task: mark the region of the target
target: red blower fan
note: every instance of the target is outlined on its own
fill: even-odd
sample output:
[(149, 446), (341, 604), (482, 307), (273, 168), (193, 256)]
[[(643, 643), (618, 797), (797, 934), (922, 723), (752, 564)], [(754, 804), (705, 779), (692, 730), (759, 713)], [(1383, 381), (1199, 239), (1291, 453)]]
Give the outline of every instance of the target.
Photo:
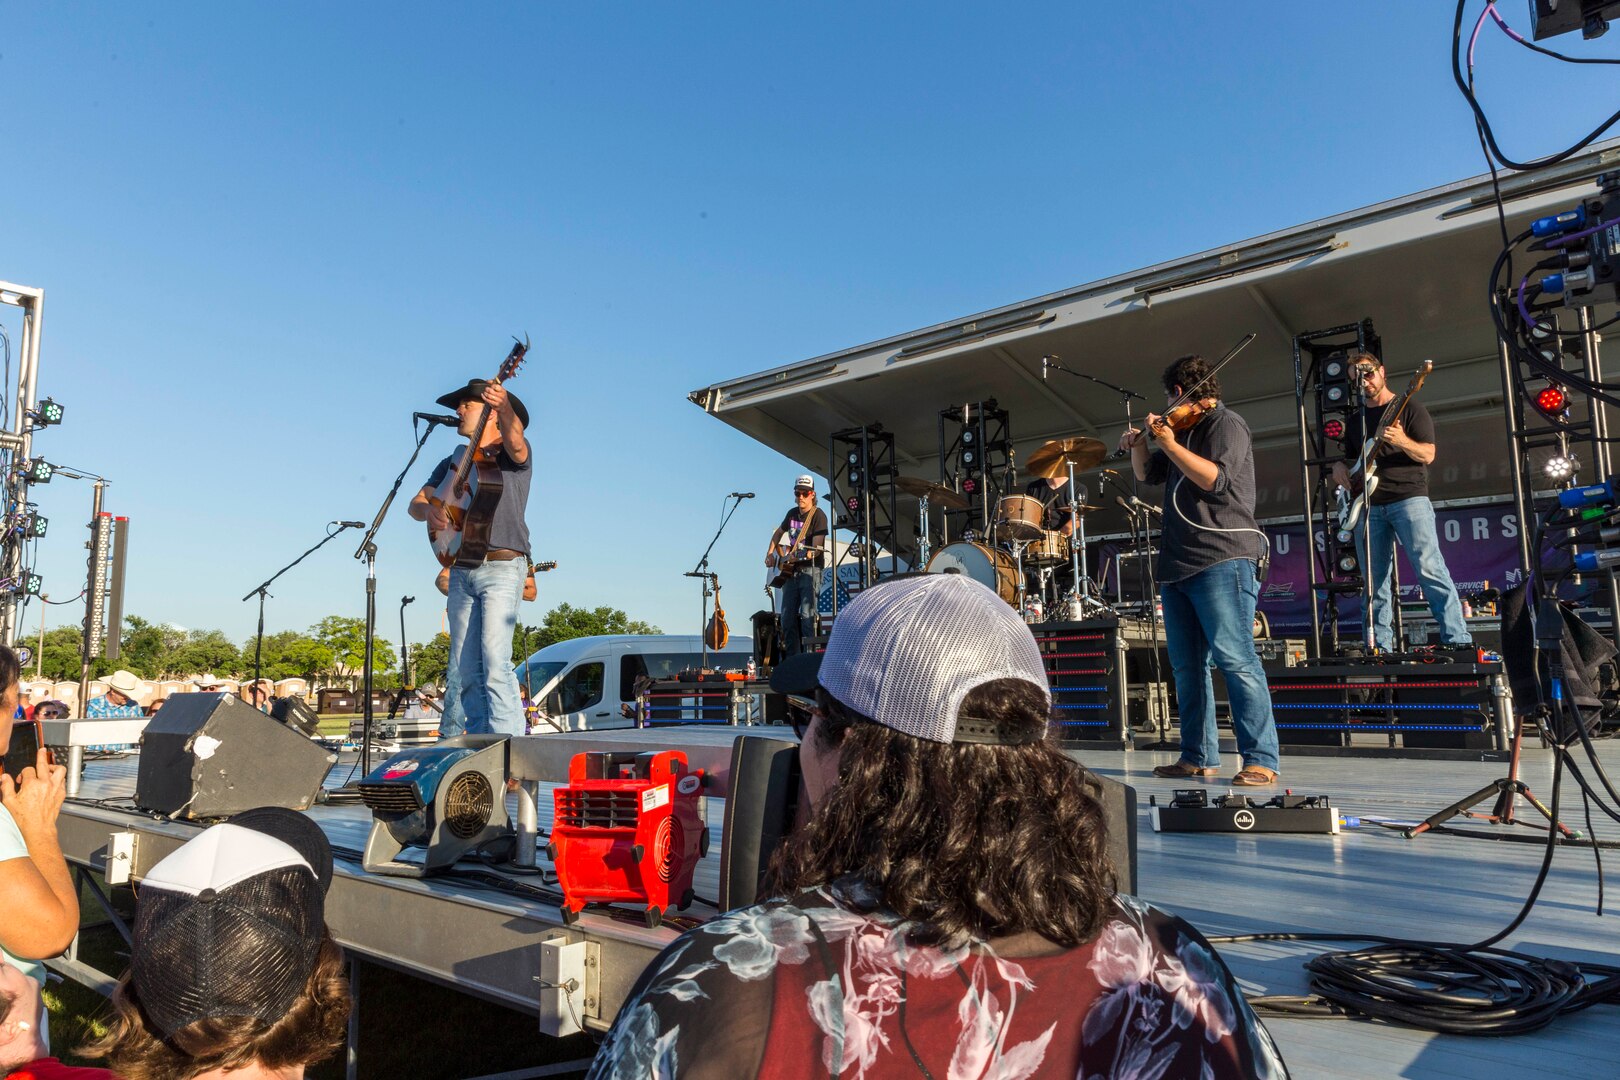
[(653, 753), (589, 752), (575, 755), (570, 762), (569, 785), (554, 790), (554, 820), (547, 851), (565, 898), (561, 915), (571, 925), (586, 904), (619, 902), (645, 904), (647, 927), (656, 927), (670, 908), (686, 909), (693, 898), (692, 881), (696, 863), (708, 853), (708, 835), (697, 805), (704, 782), (702, 770), (690, 771), (685, 754), (678, 750)]

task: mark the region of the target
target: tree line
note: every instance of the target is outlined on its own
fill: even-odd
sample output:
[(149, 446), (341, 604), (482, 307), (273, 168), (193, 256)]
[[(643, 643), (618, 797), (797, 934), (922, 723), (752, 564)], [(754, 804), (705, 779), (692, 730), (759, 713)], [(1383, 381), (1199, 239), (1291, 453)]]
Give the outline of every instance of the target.
[[(91, 666), (92, 677), (103, 677), (120, 667), (147, 679), (181, 678), (204, 673), (240, 679), (253, 675), (258, 638), (253, 634), (239, 646), (221, 630), (186, 630), (133, 615), (125, 615), (119, 659), (98, 658)], [(261, 665), (264, 678), (302, 678), (325, 685), (359, 682), (364, 666), (364, 619), (330, 614), (304, 631), (287, 630), (263, 636)], [(602, 634), (659, 634), (659, 628), (611, 607), (577, 608), (565, 603), (550, 609), (538, 625), (518, 624), (513, 634), (513, 663), (548, 645), (577, 637)], [(26, 666), (25, 675), (76, 681), (81, 675), (82, 627), (74, 625), (49, 628), (42, 638), (20, 640), (37, 654)], [(442, 685), (448, 666), (449, 636), (442, 632), (429, 641), (410, 644), (411, 680), (416, 685)], [(373, 641), (373, 682), (384, 689), (398, 686), (401, 675), (397, 644), (379, 632)]]

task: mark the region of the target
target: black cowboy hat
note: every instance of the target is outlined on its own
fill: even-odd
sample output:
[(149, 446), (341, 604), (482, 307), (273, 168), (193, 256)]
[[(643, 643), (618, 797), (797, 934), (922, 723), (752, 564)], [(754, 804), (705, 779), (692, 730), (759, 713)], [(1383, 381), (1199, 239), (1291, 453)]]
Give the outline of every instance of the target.
[[(453, 410), (457, 408), (462, 401), (481, 397), (483, 391), (490, 380), (475, 378), (469, 380), (465, 387), (440, 396), (435, 400), (440, 405)], [(520, 422), (526, 429), (529, 425), (529, 413), (522, 401), (514, 394), (508, 391), (508, 398)]]

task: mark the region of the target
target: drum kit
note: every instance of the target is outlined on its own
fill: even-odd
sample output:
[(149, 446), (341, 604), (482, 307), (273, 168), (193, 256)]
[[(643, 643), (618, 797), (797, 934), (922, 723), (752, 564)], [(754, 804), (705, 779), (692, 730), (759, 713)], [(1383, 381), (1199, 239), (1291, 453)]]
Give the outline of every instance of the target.
[[(1024, 472), (1041, 479), (1068, 477), (1076, 543), (1059, 529), (1046, 529), (1046, 508), (1040, 499), (1025, 494), (1007, 495), (999, 500), (988, 536), (948, 542), (936, 552), (929, 551), (929, 507), (936, 505), (950, 511), (970, 508), (970, 497), (939, 484), (904, 476), (895, 479), (897, 489), (918, 499), (922, 527), (917, 563), (931, 573), (961, 573), (989, 587), (1032, 622), (1055, 616), (1076, 620), (1110, 612), (1110, 608), (1098, 598), (1089, 574), (1086, 551), (1086, 517), (1101, 506), (1086, 502), (1075, 481), (1075, 473), (1097, 467), (1108, 455), (1106, 444), (1094, 438), (1078, 437), (1048, 441), (1026, 460)], [(1067, 563), (1072, 569), (1072, 587), (1060, 594), (1055, 572)]]

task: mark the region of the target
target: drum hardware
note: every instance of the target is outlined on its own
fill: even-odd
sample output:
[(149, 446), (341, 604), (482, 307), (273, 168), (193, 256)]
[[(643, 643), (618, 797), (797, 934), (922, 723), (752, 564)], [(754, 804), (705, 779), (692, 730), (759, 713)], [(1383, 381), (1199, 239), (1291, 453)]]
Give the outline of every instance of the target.
[(1075, 621), (1097, 615), (1112, 614), (1112, 609), (1093, 595), (1086, 550), (1085, 516), (1089, 509), (1085, 501), (1085, 493), (1075, 481), (1076, 462), (1070, 459), (1067, 463), (1070, 490), (1075, 512), (1073, 518), (1079, 541), (1070, 544), (1074, 581), (1074, 588), (1068, 599), (1066, 614), (1070, 620)]

